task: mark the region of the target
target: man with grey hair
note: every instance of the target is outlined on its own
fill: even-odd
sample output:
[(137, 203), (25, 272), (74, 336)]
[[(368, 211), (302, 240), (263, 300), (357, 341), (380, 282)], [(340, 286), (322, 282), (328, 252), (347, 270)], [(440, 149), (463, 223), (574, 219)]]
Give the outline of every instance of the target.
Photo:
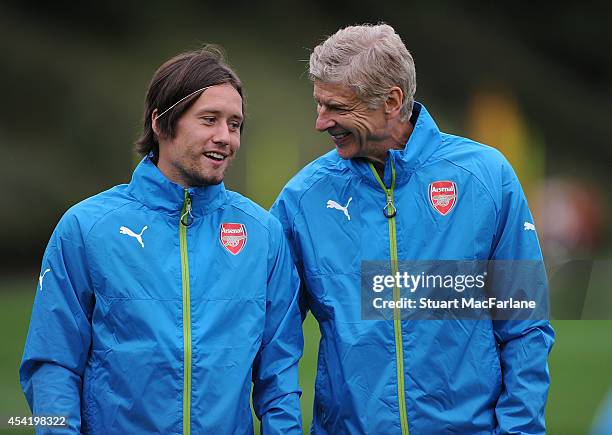
[[(452, 316), (438, 320), (407, 319), (399, 304), (389, 304), (388, 317), (372, 321), (367, 315), (362, 281), (371, 262), (384, 263), (395, 276), (404, 260), (510, 260), (542, 261), (539, 244), (532, 220), (522, 189), (510, 165), (498, 151), (467, 139), (441, 132), (423, 105), (414, 101), (416, 86), (414, 61), (398, 34), (388, 24), (351, 26), (340, 30), (316, 47), (310, 56), (310, 72), (317, 109), (316, 129), (329, 134), (336, 148), (305, 167), (285, 187), (271, 209), (283, 225), (302, 279), (301, 309), (303, 318), (309, 309), (318, 321), (321, 330), (312, 433), (319, 434), (545, 433), (544, 412), (549, 383), (547, 357), (555, 338), (547, 318), (514, 320), (490, 317), (476, 321)], [(391, 303), (400, 301), (400, 285), (393, 281)]]

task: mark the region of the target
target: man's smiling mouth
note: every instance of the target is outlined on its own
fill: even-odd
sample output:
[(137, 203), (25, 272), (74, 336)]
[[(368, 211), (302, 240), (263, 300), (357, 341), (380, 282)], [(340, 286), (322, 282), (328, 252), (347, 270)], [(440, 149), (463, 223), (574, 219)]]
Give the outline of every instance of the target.
[(350, 132), (346, 132), (342, 133), (332, 134), (330, 133), (334, 140), (340, 140), (350, 135)]
[(204, 154), (206, 157), (216, 161), (222, 161), (226, 159), (228, 157), (224, 155), (213, 151), (214, 152), (205, 152)]

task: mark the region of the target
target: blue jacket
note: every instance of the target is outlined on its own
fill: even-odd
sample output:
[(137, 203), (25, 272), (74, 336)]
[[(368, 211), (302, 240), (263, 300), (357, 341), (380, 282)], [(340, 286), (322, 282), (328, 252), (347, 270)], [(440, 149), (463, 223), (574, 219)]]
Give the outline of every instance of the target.
[(297, 365), (303, 346), (298, 299), (299, 280), (279, 221), (243, 196), (226, 190), (223, 185), (185, 189), (167, 180), (148, 157), (135, 170), (131, 183), (111, 189), (75, 205), (62, 217), (45, 251), (20, 373), (23, 390), (34, 415), (67, 416), (70, 433), (180, 433), (253, 434), (250, 395), (253, 384), (253, 406), (266, 434), (301, 433)]
[[(536, 232), (524, 229), (525, 222), (533, 223), (523, 192), (509, 164), (498, 151), (467, 139), (441, 133), (425, 108), (416, 102), (412, 118), (414, 129), (404, 150), (389, 150), (383, 180), (378, 180), (367, 163), (360, 159), (342, 160), (334, 149), (307, 166), (288, 183), (271, 209), (285, 228), (303, 284), (302, 313), (309, 309), (318, 321), (321, 333), (318, 361), (312, 434), (439, 434), (545, 433), (544, 412), (549, 382), (547, 358), (555, 337), (547, 320), (518, 321), (486, 320), (365, 320), (361, 317), (360, 282), (362, 260), (390, 260), (392, 249), (397, 249), (397, 260), (542, 260)], [(393, 214), (380, 182), (388, 189), (392, 183), (392, 165), (396, 173), (392, 202), (398, 211), (392, 223), (383, 213)], [(453, 181), (455, 189), (446, 200), (430, 198), (430, 186), (449, 187)]]

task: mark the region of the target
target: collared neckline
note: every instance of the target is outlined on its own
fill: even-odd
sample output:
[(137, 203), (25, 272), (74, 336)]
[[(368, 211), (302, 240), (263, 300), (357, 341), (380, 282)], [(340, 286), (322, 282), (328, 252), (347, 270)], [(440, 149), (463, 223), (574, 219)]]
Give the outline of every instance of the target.
[(150, 156), (146, 156), (135, 169), (128, 187), (128, 192), (147, 207), (153, 210), (158, 210), (174, 216), (179, 216), (183, 206), (185, 190), (187, 190), (192, 200), (192, 214), (197, 217), (208, 213), (218, 208), (226, 202), (227, 194), (223, 183), (205, 186), (185, 188), (169, 180), (152, 161)]
[[(421, 103), (415, 101), (411, 118), (411, 122), (414, 128), (404, 148), (400, 150), (388, 150), (385, 163), (384, 178), (384, 184), (390, 187), (391, 179), (391, 161), (395, 167), (396, 175), (396, 184), (400, 185), (406, 183), (413, 172), (424, 164), (441, 145), (440, 131), (435, 122), (426, 109)], [(378, 183), (370, 169), (367, 160), (362, 158), (346, 160), (347, 166), (354, 172), (365, 179), (368, 184), (378, 187)]]

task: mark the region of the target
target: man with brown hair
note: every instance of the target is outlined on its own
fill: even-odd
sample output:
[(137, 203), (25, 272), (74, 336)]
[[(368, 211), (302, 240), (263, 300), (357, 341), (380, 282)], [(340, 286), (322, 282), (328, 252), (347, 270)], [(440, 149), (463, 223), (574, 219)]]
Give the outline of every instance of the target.
[(253, 406), (265, 433), (301, 433), (297, 365), (303, 345), (297, 301), (298, 279), (279, 222), (253, 202), (223, 187), (223, 175), (239, 149), (244, 120), (243, 85), (215, 47), (208, 46), (201, 50), (184, 53), (169, 60), (156, 71), (146, 97), (143, 134), (137, 148), (144, 156), (129, 184), (118, 186), (73, 206), (62, 218), (52, 236), (45, 253), (20, 373), (23, 389), (34, 415), (61, 417), (70, 433), (253, 433), (249, 395), (253, 384)]

